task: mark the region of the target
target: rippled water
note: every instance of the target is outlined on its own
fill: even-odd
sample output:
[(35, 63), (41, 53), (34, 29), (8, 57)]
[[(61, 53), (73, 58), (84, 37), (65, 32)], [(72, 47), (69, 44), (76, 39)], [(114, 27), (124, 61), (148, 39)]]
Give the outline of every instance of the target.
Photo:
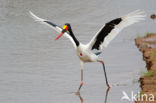
[(82, 89), (80, 98), (73, 93), (77, 90), (80, 82), (80, 67), (79, 60), (76, 56), (72, 45), (68, 39), (62, 38), (57, 41), (53, 40), (59, 34), (52, 29), (33, 21), (33, 19), (29, 17), (28, 13), (29, 9), (39, 16), (50, 20), (61, 26), (67, 22), (71, 23), (74, 32), (77, 38), (83, 43), (87, 43), (99, 29), (103, 24), (115, 18), (126, 14), (137, 9), (145, 10), (147, 14), (146, 20), (125, 29), (124, 29), (116, 39), (112, 41), (108, 48), (104, 48), (103, 53), (101, 57), (105, 62), (109, 82), (112, 86), (108, 94), (107, 103), (119, 103), (123, 102), (127, 103), (129, 101), (121, 101), (122, 93), (121, 91), (125, 91), (129, 94), (131, 91), (138, 92), (139, 90), (139, 85), (137, 82), (139, 75), (144, 69), (144, 63), (141, 54), (136, 47), (133, 39), (139, 35), (143, 35), (147, 32), (155, 32), (156, 27), (154, 21), (149, 18), (151, 14), (155, 12), (156, 8), (155, 6), (156, 0), (85, 0), (81, 1), (67, 0), (1, 0), (0, 5), (0, 102), (3, 103), (81, 103), (82, 101), (85, 103), (103, 103), (105, 100), (106, 90), (105, 79), (103, 73), (102, 66), (98, 63), (89, 63), (85, 64), (84, 79), (84, 86)]

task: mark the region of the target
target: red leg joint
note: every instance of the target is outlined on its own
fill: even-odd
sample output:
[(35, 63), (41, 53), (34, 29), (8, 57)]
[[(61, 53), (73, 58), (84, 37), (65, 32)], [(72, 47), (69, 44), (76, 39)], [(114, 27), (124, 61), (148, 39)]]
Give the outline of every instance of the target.
[(110, 86), (107, 82), (107, 87), (110, 88)]
[(102, 61), (102, 64), (104, 64), (104, 61)]
[(83, 85), (83, 81), (81, 81), (80, 85), (82, 86)]

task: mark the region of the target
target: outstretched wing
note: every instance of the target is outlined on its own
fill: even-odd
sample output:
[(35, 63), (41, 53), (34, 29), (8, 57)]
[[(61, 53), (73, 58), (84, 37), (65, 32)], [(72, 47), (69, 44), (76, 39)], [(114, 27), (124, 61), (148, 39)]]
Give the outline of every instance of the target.
[[(62, 30), (63, 29), (59, 26), (48, 20), (44, 19), (41, 18), (37, 16), (33, 13), (30, 11), (28, 12), (32, 15), (31, 16), (34, 20), (46, 25), (47, 25), (55, 30), (60, 33)], [(72, 38), (71, 37), (68, 33), (69, 32), (66, 32), (62, 35), (70, 39), (70, 40), (73, 44), (75, 48), (76, 46), (76, 45)]]
[(98, 49), (102, 49), (102, 44), (104, 47), (108, 47), (107, 46), (110, 42), (110, 41), (114, 39), (119, 32), (124, 28), (135, 23), (145, 19), (145, 16), (143, 11), (136, 10), (136, 11), (130, 13), (126, 15), (119, 18), (113, 20), (105, 24), (96, 34), (88, 44), (88, 48), (92, 50), (95, 49), (100, 50)]

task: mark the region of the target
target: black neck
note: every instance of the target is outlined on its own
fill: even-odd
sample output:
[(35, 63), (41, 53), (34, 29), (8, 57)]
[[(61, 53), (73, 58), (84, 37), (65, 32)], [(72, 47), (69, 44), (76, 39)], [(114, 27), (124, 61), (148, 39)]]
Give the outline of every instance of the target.
[(68, 30), (70, 34), (70, 35), (74, 41), (77, 47), (78, 46), (79, 46), (80, 43), (79, 42), (76, 38), (72, 31), (71, 26)]

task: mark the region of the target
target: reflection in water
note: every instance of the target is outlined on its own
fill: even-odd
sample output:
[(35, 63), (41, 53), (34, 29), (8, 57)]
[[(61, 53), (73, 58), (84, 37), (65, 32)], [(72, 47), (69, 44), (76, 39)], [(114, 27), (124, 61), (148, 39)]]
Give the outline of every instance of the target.
[[(107, 99), (110, 88), (107, 88), (106, 92), (105, 93), (105, 98), (104, 103), (107, 103)], [(78, 94), (77, 92), (76, 94), (80, 99), (81, 103), (84, 103), (84, 99), (81, 97), (80, 93)]]
[(82, 97), (81, 96), (80, 94), (79, 96), (81, 103), (85, 103), (82, 101), (84, 101)]
[(103, 103), (107, 103), (107, 98), (110, 88), (107, 88), (105, 95), (105, 102)]

